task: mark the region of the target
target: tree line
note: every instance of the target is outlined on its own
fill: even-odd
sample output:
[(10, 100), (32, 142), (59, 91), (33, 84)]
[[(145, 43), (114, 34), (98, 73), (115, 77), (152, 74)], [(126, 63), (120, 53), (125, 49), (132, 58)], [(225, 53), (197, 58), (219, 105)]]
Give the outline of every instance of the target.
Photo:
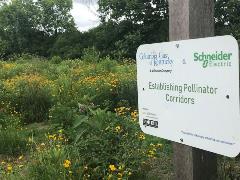
[[(101, 56), (109, 56), (116, 59), (129, 58), (134, 58), (137, 47), (141, 44), (168, 41), (168, 5), (167, 0), (99, 0), (99, 18), (102, 20), (99, 26), (86, 32), (81, 32), (77, 29), (70, 11), (73, 4), (72, 0), (13, 0), (10, 2), (0, 0), (0, 59), (6, 59), (14, 55), (26, 53), (46, 57), (58, 56), (62, 58), (81, 58), (88, 48), (99, 52)], [(240, 1), (236, 0), (215, 0), (215, 35), (232, 34), (236, 39), (240, 39)]]

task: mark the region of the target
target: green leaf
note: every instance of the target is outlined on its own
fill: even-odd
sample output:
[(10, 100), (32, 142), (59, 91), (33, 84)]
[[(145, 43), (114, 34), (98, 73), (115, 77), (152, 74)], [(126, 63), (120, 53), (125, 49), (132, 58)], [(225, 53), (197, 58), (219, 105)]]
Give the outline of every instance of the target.
[(76, 119), (73, 124), (73, 128), (76, 129), (77, 128), (84, 123), (86, 123), (88, 119), (88, 116), (80, 116), (77, 118)]
[(84, 130), (78, 134), (75, 139), (74, 143), (76, 144), (82, 136), (87, 130)]

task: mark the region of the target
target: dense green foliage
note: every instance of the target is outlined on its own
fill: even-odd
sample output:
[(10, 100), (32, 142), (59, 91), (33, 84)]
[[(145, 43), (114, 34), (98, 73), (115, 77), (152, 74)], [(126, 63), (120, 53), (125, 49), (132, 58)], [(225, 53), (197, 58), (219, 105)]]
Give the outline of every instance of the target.
[[(133, 1), (125, 0), (120, 1), (114, 0), (99, 0), (99, 15), (101, 20), (101, 24), (87, 32), (79, 32), (74, 25), (73, 19), (70, 14), (70, 10), (72, 6), (72, 0), (62, 1), (56, 0), (52, 1), (48, 0), (41, 1), (25, 0), (13, 0), (11, 4), (6, 4), (0, 7), (0, 58), (6, 58), (10, 57), (14, 54), (28, 53), (48, 57), (58, 56), (62, 58), (79, 58), (83, 56), (85, 50), (94, 47), (99, 52), (101, 57), (110, 56), (118, 60), (124, 57), (130, 57), (134, 59), (137, 47), (141, 44), (168, 41), (168, 5), (166, 0), (137, 0)], [(240, 38), (239, 28), (240, 24), (239, 18), (240, 10), (240, 2), (237, 0), (219, 0), (215, 2), (215, 23), (216, 35), (232, 34), (236, 39)]]
[(220, 0), (216, 1), (215, 12), (216, 35), (232, 34), (238, 41), (240, 38), (240, 17), (239, 19), (240, 13), (240, 1), (236, 0)]
[(14, 0), (9, 3), (2, 5), (0, 8), (0, 58), (7, 57), (14, 54), (28, 53), (41, 55), (42, 56), (50, 56), (50, 50), (58, 34), (74, 29), (74, 24), (72, 16), (70, 14), (70, 10), (72, 7), (72, 0), (59, 1), (61, 0), (43, 0), (39, 1), (29, 0)]
[[(85, 51), (83, 60), (74, 60), (63, 61), (57, 58), (53, 58), (49, 61), (28, 56), (19, 59), (15, 62), (0, 62), (0, 80), (1, 84), (0, 99), (0, 144), (0, 178), (14, 179), (14, 174), (23, 173), (24, 179), (108, 179), (113, 179), (117, 178), (124, 179), (138, 178), (143, 179), (146, 175), (146, 161), (156, 158), (163, 154), (170, 154), (168, 143), (162, 144), (162, 140), (144, 135), (141, 131), (137, 120), (138, 114), (137, 109), (136, 68), (132, 62), (119, 63), (107, 57), (90, 60), (95, 55), (93, 48)], [(22, 161), (22, 155), (27, 158)], [(25, 170), (21, 169), (24, 165)]]
[(114, 49), (117, 49), (122, 56), (133, 57), (135, 56), (136, 48), (141, 44), (146, 43), (150, 43), (166, 41), (168, 40), (168, 5), (166, 0), (140, 0), (132, 1), (124, 0), (120, 1), (112, 0), (99, 0), (99, 9), (102, 21), (105, 22), (112, 23), (112, 25), (116, 27), (115, 35), (125, 33), (121, 36), (121, 39), (116, 39), (113, 45), (115, 46)]

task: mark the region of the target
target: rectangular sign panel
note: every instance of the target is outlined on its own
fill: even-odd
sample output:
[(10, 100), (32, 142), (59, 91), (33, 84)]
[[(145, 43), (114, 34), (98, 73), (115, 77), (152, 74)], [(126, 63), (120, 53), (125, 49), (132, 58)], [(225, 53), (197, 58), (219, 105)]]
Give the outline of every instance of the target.
[(138, 49), (136, 57), (137, 59), (137, 73), (139, 106), (139, 120), (141, 128), (145, 133), (156, 136), (187, 145), (230, 157), (236, 157), (240, 151), (240, 127), (239, 104), (239, 53), (237, 41), (231, 36), (214, 37), (152, 44), (141, 45)]

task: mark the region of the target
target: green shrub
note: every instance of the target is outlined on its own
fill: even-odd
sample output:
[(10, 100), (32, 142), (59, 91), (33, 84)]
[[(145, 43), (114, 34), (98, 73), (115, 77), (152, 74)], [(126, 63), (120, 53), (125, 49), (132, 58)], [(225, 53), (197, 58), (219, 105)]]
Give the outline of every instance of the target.
[(52, 99), (50, 89), (44, 86), (42, 86), (38, 83), (33, 81), (30, 83), (23, 81), (21, 81), (16, 87), (8, 91), (7, 98), (6, 98), (8, 102), (10, 102), (11, 107), (16, 111), (20, 113), (24, 123), (41, 122), (48, 119), (48, 112), (50, 108), (52, 105)]
[(117, 61), (114, 60), (109, 57), (104, 57), (106, 58), (101, 59), (100, 63), (97, 64), (97, 71), (101, 72), (99, 73), (110, 72), (116, 72), (116, 66), (118, 65)]
[(39, 56), (32, 54), (27, 53), (23, 53), (21, 54), (15, 54), (11, 55), (8, 59), (8, 61), (16, 61), (20, 63), (23, 62), (30, 62), (36, 60), (42, 60), (43, 58)]
[[(45, 143), (45, 149), (41, 149), (32, 156), (33, 161), (28, 165), (29, 179), (92, 179), (115, 179), (119, 178), (126, 179), (143, 179), (145, 171), (142, 168), (146, 160), (149, 159), (149, 151), (152, 151), (151, 156), (157, 156), (157, 154), (161, 152), (160, 148), (153, 150), (153, 147), (149, 145), (145, 138), (144, 134), (140, 130), (138, 124), (133, 120), (128, 117), (120, 117), (113, 113), (98, 109), (94, 111), (91, 109), (89, 116), (76, 116), (73, 127), (65, 130), (69, 132), (64, 132), (70, 135), (69, 145), (62, 144), (57, 146), (55, 142), (59, 141), (58, 134), (49, 135), (50, 143)], [(70, 162), (66, 167), (66, 160)]]
[[(124, 79), (122, 80), (117, 88), (117, 90), (116, 103), (120, 102), (122, 100), (123, 100), (127, 101), (130, 107), (132, 107), (137, 108), (138, 102), (137, 85), (137, 81), (133, 79), (129, 78), (130, 79)], [(118, 104), (115, 104), (115, 105), (116, 106)]]
[(23, 73), (26, 68), (24, 65), (19, 64), (17, 65), (18, 64), (11, 62), (13, 63), (1, 62), (0, 65), (1, 70), (0, 73), (0, 78), (3, 79), (9, 79), (22, 73)]
[(21, 95), (18, 97), (17, 102), (19, 110), (23, 116), (25, 122), (28, 123), (37, 122), (41, 122), (48, 119), (48, 112), (52, 104), (51, 96), (49, 90), (44, 88), (39, 87), (36, 83), (35, 85), (31, 86), (21, 86), (20, 91)]
[(27, 151), (27, 138), (24, 131), (13, 128), (10, 128), (6, 129), (1, 129), (0, 132), (0, 145), (1, 143), (0, 150), (0, 154), (4, 155), (8, 155), (17, 156)]
[(83, 53), (82, 60), (89, 63), (95, 63), (99, 62), (100, 58), (100, 52), (98, 51), (97, 50), (95, 47), (88, 47), (90, 48), (85, 48), (83, 51)]
[(62, 74), (64, 75), (60, 75), (56, 81), (55, 79), (55, 84), (56, 84), (55, 88), (55, 92), (54, 92), (56, 97), (55, 97), (57, 102), (63, 104), (67, 105), (71, 104), (75, 102), (76, 105), (75, 99), (76, 93), (75, 91), (74, 93), (73, 84), (75, 83), (72, 78), (68, 75)]
[(67, 147), (62, 147), (60, 148), (56, 147), (52, 147), (46, 150), (41, 151), (33, 156), (33, 160), (31, 164), (29, 164), (28, 169), (28, 173), (29, 179), (40, 180), (45, 179), (43, 180), (62, 179), (79, 179), (77, 175), (77, 171), (78, 173), (76, 166), (80, 163), (80, 159), (78, 158), (77, 154), (72, 151), (71, 147), (65, 146)]
[(2, 112), (0, 109), (0, 130), (3, 129), (12, 128), (16, 128), (20, 127), (21, 123), (21, 121), (19, 117), (12, 115), (14, 114), (10, 115), (8, 114), (2, 110)]
[[(137, 111), (133, 111), (137, 108), (137, 96), (136, 67), (131, 61), (127, 64), (119, 63), (107, 57), (100, 60), (95, 49), (86, 49), (83, 61), (75, 60), (63, 61), (59, 62), (49, 61), (40, 61), (31, 59), (31, 62), (22, 60), (19, 62), (0, 62), (0, 103), (0, 124), (2, 135), (0, 137), (0, 143), (7, 144), (14, 137), (17, 142), (11, 141), (15, 145), (4, 146), (8, 148), (2, 151), (6, 154), (19, 154), (27, 150), (24, 145), (30, 134), (33, 138), (29, 139), (32, 154), (29, 160), (29, 165), (23, 166), (28, 169), (19, 173), (27, 179), (114, 179), (120, 178), (125, 179), (142, 179), (148, 177), (144, 175), (148, 170), (145, 163), (165, 152), (158, 144), (159, 140), (145, 135), (142, 133), (137, 122)], [(17, 130), (20, 120), (31, 124), (27, 126), (29, 130), (24, 130), (24, 132)], [(64, 138), (53, 131), (60, 128), (64, 128)], [(45, 136), (49, 136), (48, 131), (54, 132), (51, 136), (51, 140), (47, 143)], [(69, 160), (71, 163), (70, 168), (64, 167), (64, 160)], [(64, 139), (64, 143), (55, 142), (55, 139)], [(51, 120), (46, 123), (31, 123), (35, 122), (40, 122), (47, 119)], [(10, 131), (2, 131), (5, 128)], [(116, 109), (117, 114), (112, 112)], [(14, 149), (10, 147), (21, 147)], [(134, 114), (134, 119), (130, 117)], [(97, 109), (101, 108), (106, 110)]]
[[(75, 140), (75, 146), (78, 148), (80, 159), (89, 169), (88, 173), (92, 179), (106, 179), (111, 177), (114, 178), (121, 178), (125, 179), (133, 177), (139, 179), (143, 176), (143, 172), (140, 168), (149, 155), (154, 156), (162, 150), (155, 148), (153, 150), (148, 145), (144, 135), (140, 130), (138, 124), (134, 121), (127, 117), (116, 116), (116, 114), (98, 109), (94, 111), (91, 110), (91, 116), (82, 116), (82, 118), (77, 119), (74, 125), (75, 133), (72, 135)], [(150, 150), (152, 154), (149, 154)]]
[[(111, 111), (115, 108), (119, 101), (123, 100), (128, 101), (129, 105), (136, 107), (137, 105), (137, 91), (136, 72), (133, 66), (130, 66), (133, 68), (126, 68), (122, 65), (116, 64), (116, 61), (112, 61), (108, 59), (103, 61), (96, 66), (97, 71), (94, 70), (94, 67), (86, 68), (88, 72), (89, 68), (92, 74), (85, 71), (81, 71), (80, 77), (78, 81), (73, 82), (73, 91), (77, 93), (80, 97), (86, 95), (91, 96), (89, 97), (94, 97), (92, 102), (96, 105), (98, 105), (102, 108), (108, 107)], [(105, 67), (107, 67), (105, 71), (104, 72)]]
[(61, 57), (57, 56), (53, 56), (50, 61), (55, 64), (58, 64), (62, 62), (62, 61)]
[(54, 124), (58, 124), (62, 127), (66, 128), (72, 125), (77, 115), (76, 112), (76, 110), (72, 108), (65, 105), (58, 104), (58, 105), (53, 106), (49, 111), (49, 118), (50, 122)]

